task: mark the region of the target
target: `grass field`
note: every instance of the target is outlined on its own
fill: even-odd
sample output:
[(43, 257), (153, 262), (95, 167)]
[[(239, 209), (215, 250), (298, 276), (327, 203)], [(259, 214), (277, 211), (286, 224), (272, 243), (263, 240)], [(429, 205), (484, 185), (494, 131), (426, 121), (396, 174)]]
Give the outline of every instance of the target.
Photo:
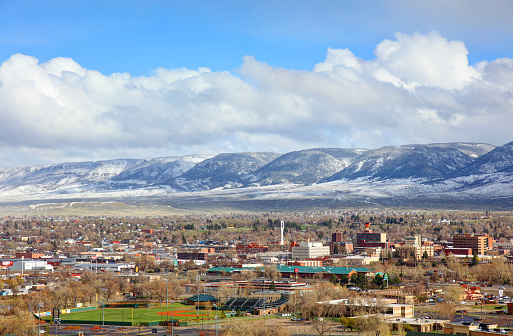
[[(145, 308), (108, 308), (60, 315), (64, 323), (66, 320), (81, 321), (97, 321), (101, 323), (102, 320), (114, 322), (133, 322), (133, 325), (137, 325), (142, 322), (156, 322), (169, 320), (173, 319), (181, 321), (196, 321), (197, 315), (197, 310), (186, 305), (176, 303), (172, 306), (174, 315), (172, 315), (171, 303), (167, 308), (164, 306)], [(207, 311), (201, 309), (199, 312), (200, 319), (214, 319), (216, 312), (211, 310)], [(51, 317), (45, 317), (44, 320), (51, 320)], [(218, 311), (218, 316), (221, 316), (221, 311)]]

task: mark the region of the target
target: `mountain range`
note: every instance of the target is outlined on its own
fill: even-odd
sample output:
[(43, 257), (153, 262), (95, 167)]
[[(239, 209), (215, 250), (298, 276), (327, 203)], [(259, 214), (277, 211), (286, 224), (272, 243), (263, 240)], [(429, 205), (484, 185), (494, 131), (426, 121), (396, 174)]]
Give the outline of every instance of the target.
[(461, 208), (482, 207), (508, 209), (513, 205), (513, 142), (500, 146), (481, 143), (461, 143), (451, 143), (390, 146), (374, 149), (315, 148), (281, 154), (266, 152), (244, 153), (224, 153), (216, 155), (195, 155), (145, 159), (123, 159), (92, 162), (76, 162), (44, 166), (10, 167), (0, 168), (0, 204), (51, 202), (66, 200), (94, 200), (166, 203), (176, 207), (195, 209), (220, 207), (230, 209), (269, 210), (327, 209), (357, 207), (394, 207)]

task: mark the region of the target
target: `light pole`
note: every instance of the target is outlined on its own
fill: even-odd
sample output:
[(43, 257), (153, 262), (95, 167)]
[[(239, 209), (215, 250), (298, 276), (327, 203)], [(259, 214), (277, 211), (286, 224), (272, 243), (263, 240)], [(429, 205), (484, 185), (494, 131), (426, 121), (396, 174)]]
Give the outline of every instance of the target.
[(217, 315), (218, 311), (218, 305), (216, 302), (215, 306), (216, 310), (215, 319), (215, 335), (218, 336), (218, 313)]
[(166, 308), (168, 308), (168, 304), (169, 288), (169, 275), (167, 272), (166, 277)]
[(39, 327), (38, 333), (40, 333), (41, 327), (41, 309), (42, 305), (41, 300), (41, 290), (38, 292), (40, 293), (39, 300), (38, 308), (39, 312), (38, 317), (38, 329)]
[(171, 336), (174, 336), (174, 308), (173, 310), (174, 304), (174, 299), (172, 299), (171, 304), (172, 311), (172, 315), (171, 332)]
[(199, 273), (196, 277), (198, 283), (197, 296), (197, 318), (199, 321), (199, 309), (200, 293), (200, 276)]
[(101, 289), (102, 293), (102, 325), (106, 325), (104, 324), (105, 316), (105, 296), (104, 292), (107, 290), (104, 288)]

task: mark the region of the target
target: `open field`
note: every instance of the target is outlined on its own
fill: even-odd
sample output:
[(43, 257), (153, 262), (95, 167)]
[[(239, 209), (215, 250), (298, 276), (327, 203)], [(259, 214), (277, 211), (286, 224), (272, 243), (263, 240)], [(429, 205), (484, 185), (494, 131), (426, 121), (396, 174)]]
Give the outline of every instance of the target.
[[(64, 324), (67, 321), (96, 321), (100, 323), (104, 320), (110, 322), (133, 322), (132, 325), (138, 325), (139, 323), (156, 322), (164, 321), (173, 319), (181, 321), (196, 321), (197, 315), (197, 310), (186, 305), (174, 303), (173, 310), (170, 303), (167, 309), (165, 306), (145, 308), (109, 308), (66, 314), (60, 316)], [(200, 319), (209, 320), (213, 320), (215, 316), (216, 312), (211, 310), (207, 311), (201, 309), (199, 312)], [(44, 320), (51, 320), (51, 317), (45, 317)], [(221, 316), (221, 311), (218, 311), (218, 316)]]

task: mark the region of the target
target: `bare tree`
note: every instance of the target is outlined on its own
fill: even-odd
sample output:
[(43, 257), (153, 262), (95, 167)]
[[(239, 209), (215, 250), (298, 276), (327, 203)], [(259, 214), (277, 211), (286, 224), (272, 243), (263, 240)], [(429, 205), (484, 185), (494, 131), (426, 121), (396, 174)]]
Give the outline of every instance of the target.
[(223, 304), (229, 297), (233, 296), (234, 291), (233, 288), (232, 288), (228, 286), (220, 286), (217, 291), (216, 296)]
[(327, 333), (331, 331), (333, 327), (332, 323), (324, 318), (317, 318), (319, 319), (314, 319), (312, 322), (312, 329), (320, 336), (322, 336)]
[(282, 275), (281, 272), (278, 271), (276, 267), (270, 266), (266, 266), (264, 270), (264, 274), (265, 278), (267, 278), (273, 281), (277, 281), (277, 280), (281, 279)]
[(0, 317), (0, 335), (31, 335), (36, 327), (36, 321), (32, 314), (28, 310), (17, 308), (12, 315)]
[(355, 323), (355, 327), (362, 333), (366, 336), (390, 336), (390, 329), (389, 324), (383, 321), (382, 318), (376, 315), (372, 315), (364, 316), (363, 315), (356, 318)]
[(287, 330), (280, 326), (273, 325), (273, 326), (266, 325), (256, 322), (244, 320), (232, 320), (231, 322), (226, 324), (224, 328), (223, 336), (289, 336), (290, 334)]

